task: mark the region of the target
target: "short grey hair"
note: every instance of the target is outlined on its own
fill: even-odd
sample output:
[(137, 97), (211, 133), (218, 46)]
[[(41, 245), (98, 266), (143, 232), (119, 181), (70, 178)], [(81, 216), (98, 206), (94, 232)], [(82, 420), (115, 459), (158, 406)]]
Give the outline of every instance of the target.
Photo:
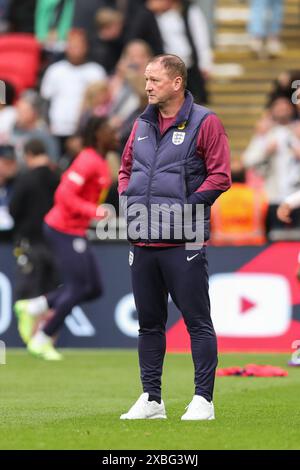
[(159, 62), (166, 70), (168, 74), (171, 78), (175, 78), (177, 76), (181, 76), (183, 83), (183, 88), (186, 88), (187, 84), (187, 69), (184, 62), (179, 56), (171, 54), (162, 54), (154, 57), (149, 63), (154, 63)]

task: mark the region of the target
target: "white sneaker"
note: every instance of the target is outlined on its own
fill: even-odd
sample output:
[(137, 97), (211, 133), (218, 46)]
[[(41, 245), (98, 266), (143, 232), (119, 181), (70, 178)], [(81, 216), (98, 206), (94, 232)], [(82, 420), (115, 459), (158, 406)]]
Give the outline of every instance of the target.
[(128, 419), (167, 419), (164, 403), (162, 399), (161, 405), (154, 401), (148, 401), (149, 393), (143, 393), (136, 402), (130, 409), (127, 413), (121, 415), (119, 418), (123, 420)]
[(182, 416), (181, 420), (211, 420), (215, 419), (213, 402), (209, 402), (203, 397), (195, 394), (190, 404), (188, 405), (187, 410), (183, 416)]

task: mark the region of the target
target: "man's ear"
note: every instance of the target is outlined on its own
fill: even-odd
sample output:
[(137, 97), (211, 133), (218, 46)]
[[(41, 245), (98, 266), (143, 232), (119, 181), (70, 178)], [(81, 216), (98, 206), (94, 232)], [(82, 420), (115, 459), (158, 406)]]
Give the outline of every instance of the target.
[(174, 79), (174, 87), (175, 91), (177, 91), (181, 89), (182, 87), (182, 77), (179, 76)]

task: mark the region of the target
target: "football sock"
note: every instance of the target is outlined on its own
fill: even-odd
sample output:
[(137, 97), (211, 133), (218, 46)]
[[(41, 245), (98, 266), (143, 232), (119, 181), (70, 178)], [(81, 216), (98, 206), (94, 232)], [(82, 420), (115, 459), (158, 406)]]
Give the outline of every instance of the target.
[(38, 331), (34, 336), (32, 339), (36, 345), (37, 346), (41, 346), (47, 343), (52, 339), (42, 331)]
[(49, 308), (47, 300), (45, 296), (39, 296), (39, 297), (32, 299), (29, 300), (28, 307), (28, 313), (33, 316), (37, 316), (40, 315), (48, 310)]

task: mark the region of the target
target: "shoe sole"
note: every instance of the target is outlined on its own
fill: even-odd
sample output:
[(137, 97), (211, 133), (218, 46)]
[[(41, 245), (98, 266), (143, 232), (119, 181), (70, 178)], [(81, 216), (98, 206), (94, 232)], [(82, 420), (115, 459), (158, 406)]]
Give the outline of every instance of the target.
[(28, 348), (27, 347), (27, 352), (28, 350), (29, 354), (38, 359), (41, 359), (47, 361), (54, 362), (58, 362), (63, 360), (63, 357), (56, 359), (52, 359), (46, 358), (40, 353), (39, 353), (32, 351)]
[(136, 420), (153, 419), (167, 419), (167, 416), (159, 415), (157, 416), (155, 416), (143, 418), (132, 418), (122, 417), (121, 415), (120, 419), (123, 420)]
[(39, 359), (49, 362), (60, 362), (64, 359), (61, 358), (57, 359), (52, 359), (46, 358), (42, 355), (37, 353), (33, 353), (29, 351), (30, 354), (37, 359)]
[(197, 418), (181, 418), (182, 421), (202, 421), (215, 420), (215, 416), (211, 416), (211, 417), (203, 419)]

